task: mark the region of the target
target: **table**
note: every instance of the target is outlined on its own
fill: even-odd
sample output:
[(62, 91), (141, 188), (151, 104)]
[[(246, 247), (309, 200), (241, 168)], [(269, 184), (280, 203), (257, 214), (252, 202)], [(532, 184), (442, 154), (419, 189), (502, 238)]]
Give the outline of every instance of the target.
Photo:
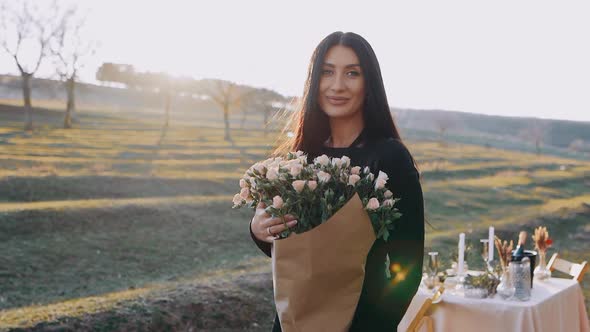
[[(496, 331), (506, 332), (511, 331), (518, 332), (533, 331), (537, 332), (576, 331), (586, 332), (590, 331), (582, 290), (578, 282), (574, 280), (558, 278), (551, 278), (543, 281), (535, 280), (529, 301), (504, 300), (496, 294), (493, 298), (478, 299), (466, 298), (458, 292), (446, 289), (441, 302), (433, 305), (429, 312), (434, 321), (434, 328), (435, 332), (452, 331), (475, 331), (479, 332)], [(421, 286), (412, 301), (404, 317), (398, 327), (398, 331), (406, 332), (407, 327), (415, 316), (425, 299), (432, 296), (432, 291)]]

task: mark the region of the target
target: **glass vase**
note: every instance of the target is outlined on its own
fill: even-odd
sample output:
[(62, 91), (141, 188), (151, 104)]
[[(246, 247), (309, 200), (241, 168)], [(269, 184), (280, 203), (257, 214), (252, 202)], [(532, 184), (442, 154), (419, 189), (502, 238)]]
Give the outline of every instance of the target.
[(550, 278), (551, 276), (551, 272), (549, 268), (547, 267), (546, 262), (546, 252), (544, 251), (539, 251), (539, 264), (535, 267), (534, 272), (534, 278), (540, 280), (545, 280)]
[(500, 279), (500, 283), (497, 285), (496, 292), (501, 298), (505, 299), (509, 299), (514, 295), (515, 291), (515, 289), (513, 285), (509, 270), (506, 267), (504, 270), (503, 268), (503, 273)]

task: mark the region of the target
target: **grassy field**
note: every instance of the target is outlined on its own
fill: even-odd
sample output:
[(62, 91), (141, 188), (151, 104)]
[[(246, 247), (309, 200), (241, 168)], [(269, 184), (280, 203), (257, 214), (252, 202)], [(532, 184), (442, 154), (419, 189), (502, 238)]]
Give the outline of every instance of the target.
[[(46, 111), (36, 114), (37, 128), (32, 134), (22, 132), (22, 117), (17, 111), (0, 111), (0, 286), (0, 329), (23, 328), (42, 330), (52, 321), (84, 329), (116, 330), (131, 324), (136, 330), (160, 328), (164, 325), (185, 331), (189, 326), (222, 330), (268, 330), (272, 319), (272, 284), (269, 280), (270, 266), (252, 242), (248, 233), (249, 211), (231, 210), (231, 197), (238, 190), (237, 179), (250, 164), (267, 156), (277, 138), (276, 132), (266, 137), (254, 127), (233, 130), (234, 143), (224, 142), (221, 114), (206, 114), (203, 122), (173, 121), (167, 132), (162, 132), (160, 119), (119, 115), (115, 112), (79, 112), (80, 124), (75, 130), (60, 129), (62, 113)], [(427, 228), (427, 250), (440, 251), (444, 262), (448, 262), (461, 231), (474, 243), (487, 236), (487, 226), (494, 225), (500, 237), (516, 239), (519, 229), (531, 230), (537, 225), (547, 225), (555, 243), (549, 254), (557, 251), (568, 260), (590, 260), (590, 164), (588, 160), (525, 153), (450, 142), (444, 144), (414, 137), (407, 142), (422, 171), (427, 217), (433, 228)], [(468, 256), (470, 266), (478, 266), (478, 254)], [(590, 286), (585, 286), (586, 304), (590, 309)], [(236, 305), (246, 314), (238, 316)]]

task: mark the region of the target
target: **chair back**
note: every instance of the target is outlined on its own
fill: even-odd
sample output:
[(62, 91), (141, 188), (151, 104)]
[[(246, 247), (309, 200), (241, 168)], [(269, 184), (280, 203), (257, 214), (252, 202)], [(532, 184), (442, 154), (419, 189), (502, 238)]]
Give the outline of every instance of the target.
[(585, 275), (589, 268), (587, 261), (583, 261), (582, 263), (573, 263), (564, 259), (560, 258), (558, 254), (554, 253), (548, 263), (548, 268), (552, 271), (557, 270), (561, 272), (565, 273), (571, 276), (580, 283)]
[(414, 318), (408, 327), (407, 332), (418, 332), (424, 324), (427, 332), (434, 332), (434, 328), (433, 319), (426, 315), (427, 312), (433, 304), (433, 301), (437, 303), (439, 302), (438, 300), (444, 291), (444, 286), (440, 286), (435, 294), (431, 298), (427, 298), (424, 302)]

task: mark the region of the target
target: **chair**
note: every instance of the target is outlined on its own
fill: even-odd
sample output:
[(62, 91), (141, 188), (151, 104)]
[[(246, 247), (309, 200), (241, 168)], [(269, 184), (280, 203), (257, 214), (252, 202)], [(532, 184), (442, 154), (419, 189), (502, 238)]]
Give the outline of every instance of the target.
[(444, 291), (444, 286), (440, 286), (436, 293), (434, 294), (432, 298), (427, 298), (424, 302), (414, 318), (408, 327), (407, 332), (418, 332), (423, 325), (426, 325), (427, 332), (434, 332), (434, 323), (432, 318), (428, 316), (425, 316), (428, 310), (429, 310), (433, 303), (438, 303), (441, 296)]
[(552, 271), (557, 270), (565, 273), (571, 276), (580, 283), (585, 275), (589, 268), (587, 261), (583, 261), (582, 263), (573, 263), (564, 259), (560, 258), (557, 253), (554, 253), (548, 262), (547, 267)]

